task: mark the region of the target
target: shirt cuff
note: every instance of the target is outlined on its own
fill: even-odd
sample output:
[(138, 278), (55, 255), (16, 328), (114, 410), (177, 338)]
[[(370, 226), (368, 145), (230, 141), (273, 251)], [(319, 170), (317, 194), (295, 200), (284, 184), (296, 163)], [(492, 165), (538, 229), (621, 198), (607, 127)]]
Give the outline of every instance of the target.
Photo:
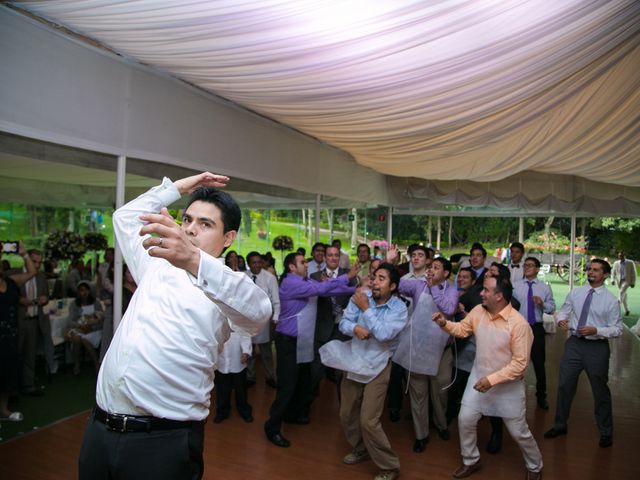
[(218, 259), (201, 250), (200, 251), (200, 261), (198, 271), (198, 275), (195, 282), (195, 285), (216, 297), (215, 292), (212, 288), (213, 285), (218, 285), (222, 282), (223, 270), (223, 263)]
[(163, 205), (167, 206), (173, 203), (181, 198), (181, 194), (175, 186), (173, 182), (167, 177), (164, 177), (162, 182), (156, 189), (156, 193)]

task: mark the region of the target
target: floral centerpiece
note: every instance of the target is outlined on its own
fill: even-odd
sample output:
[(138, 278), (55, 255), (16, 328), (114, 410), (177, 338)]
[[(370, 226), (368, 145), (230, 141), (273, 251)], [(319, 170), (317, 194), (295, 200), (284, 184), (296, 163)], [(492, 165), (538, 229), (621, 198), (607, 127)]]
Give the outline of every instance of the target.
[(108, 242), (107, 238), (104, 234), (97, 232), (87, 232), (84, 236), (84, 243), (87, 251), (102, 251), (108, 248)]
[(293, 241), (291, 237), (284, 235), (280, 235), (273, 239), (272, 245), (275, 250), (281, 251), (281, 256), (282, 258), (284, 250), (289, 251), (293, 250)]
[(53, 231), (47, 239), (44, 246), (45, 254), (47, 259), (62, 260), (73, 260), (81, 257), (86, 251), (86, 246), (82, 237), (77, 233), (65, 231)]

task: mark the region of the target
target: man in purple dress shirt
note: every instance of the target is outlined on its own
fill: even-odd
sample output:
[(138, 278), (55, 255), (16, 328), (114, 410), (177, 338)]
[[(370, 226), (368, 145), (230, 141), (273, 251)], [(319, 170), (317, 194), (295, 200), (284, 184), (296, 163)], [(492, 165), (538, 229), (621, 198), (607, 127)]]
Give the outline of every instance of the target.
[(316, 317), (317, 296), (328, 296), (355, 293), (355, 287), (348, 286), (349, 281), (357, 275), (360, 266), (357, 262), (348, 273), (322, 282), (317, 282), (307, 278), (307, 262), (302, 254), (295, 252), (286, 256), (284, 260), (284, 271), (279, 290), (281, 305), (281, 311), (275, 334), (275, 341), (277, 360), (277, 390), (276, 397), (270, 409), (270, 416), (264, 426), (266, 436), (275, 446), (287, 447), (291, 444), (281, 433), (282, 422), (301, 424), (309, 424), (309, 411), (313, 396), (310, 367), (314, 356), (314, 337)]

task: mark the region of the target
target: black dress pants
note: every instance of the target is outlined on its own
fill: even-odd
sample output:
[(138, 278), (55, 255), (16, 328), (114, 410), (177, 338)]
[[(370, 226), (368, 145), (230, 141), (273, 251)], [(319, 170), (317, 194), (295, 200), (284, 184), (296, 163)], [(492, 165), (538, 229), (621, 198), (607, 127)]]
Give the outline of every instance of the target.
[(88, 422), (79, 458), (79, 480), (138, 480), (143, 479), (166, 480), (198, 480), (202, 478), (204, 469), (203, 459), (204, 429), (204, 422), (194, 422), (193, 426), (184, 428), (146, 432), (116, 432), (108, 429), (106, 425), (94, 419), (92, 415)]
[(545, 359), (546, 354), (545, 345), (545, 332), (543, 323), (539, 322), (531, 326), (534, 337), (531, 352), (531, 359), (536, 377), (536, 395), (539, 399), (543, 399), (547, 397), (546, 384)]
[(309, 415), (310, 406), (313, 399), (311, 367), (311, 362), (299, 364), (297, 362), (297, 338), (275, 333), (275, 343), (277, 359), (277, 386), (276, 397), (270, 408), (270, 417), (265, 424), (265, 430), (270, 433), (280, 432), (282, 421), (292, 421)]
[(231, 409), (231, 395), (234, 390), (235, 394), (236, 405), (238, 412), (242, 418), (247, 418), (251, 416), (252, 412), (252, 408), (247, 399), (247, 389), (246, 368), (237, 373), (226, 373), (216, 372), (214, 382), (216, 397), (216, 414), (226, 417), (229, 416)]

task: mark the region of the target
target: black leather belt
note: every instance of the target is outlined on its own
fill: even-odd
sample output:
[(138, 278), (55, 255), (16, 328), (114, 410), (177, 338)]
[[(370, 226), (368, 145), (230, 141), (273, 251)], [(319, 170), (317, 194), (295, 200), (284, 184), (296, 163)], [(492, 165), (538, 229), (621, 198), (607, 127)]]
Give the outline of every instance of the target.
[(94, 419), (106, 425), (109, 430), (123, 433), (126, 432), (148, 432), (160, 430), (165, 430), (186, 428), (190, 428), (198, 424), (204, 424), (200, 421), (180, 421), (160, 418), (149, 416), (138, 416), (119, 414), (112, 414), (108, 413), (96, 406), (94, 410)]

